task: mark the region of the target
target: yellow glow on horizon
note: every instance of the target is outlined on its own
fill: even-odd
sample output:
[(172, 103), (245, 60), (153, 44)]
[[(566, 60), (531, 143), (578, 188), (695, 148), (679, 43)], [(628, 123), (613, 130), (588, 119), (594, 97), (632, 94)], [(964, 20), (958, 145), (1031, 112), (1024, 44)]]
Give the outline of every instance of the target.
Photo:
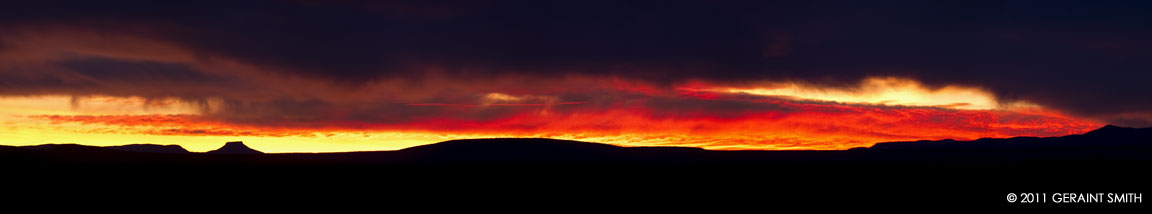
[(270, 153), (332, 152), (395, 150), (415, 146), (449, 140), (449, 138), (436, 135), (424, 135), (412, 133), (326, 133), (313, 136), (197, 136), (175, 135), (158, 135), (123, 133), (90, 133), (73, 130), (74, 127), (60, 128), (28, 127), (18, 127), (6, 126), (0, 136), (0, 144), (15, 146), (50, 144), (76, 144), (96, 146), (111, 146), (133, 144), (179, 145), (192, 152), (204, 152), (220, 148), (225, 142), (234, 141), (243, 141), (247, 145), (257, 150)]
[(300, 152), (330, 152), (392, 150), (449, 140), (453, 137), (433, 134), (407, 133), (349, 132), (330, 132), (316, 133), (310, 136), (223, 136), (155, 135), (122, 131), (132, 128), (100, 124), (66, 123), (54, 123), (46, 120), (29, 117), (36, 115), (165, 115), (173, 114), (191, 115), (200, 114), (196, 104), (173, 99), (149, 99), (137, 97), (122, 97), (100, 96), (77, 97), (65, 95), (51, 95), (49, 96), (0, 96), (0, 145), (20, 146), (50, 144), (76, 144), (96, 146), (109, 146), (135, 144), (179, 145), (190, 151), (203, 152), (219, 148), (227, 141), (243, 141), (252, 148), (271, 153)]
[[(933, 106), (960, 109), (995, 109), (1004, 106), (999, 103), (994, 95), (982, 89), (973, 87), (953, 86), (931, 89), (912, 79), (889, 77), (882, 78), (875, 77), (864, 79), (856, 88), (837, 88), (819, 87), (793, 82), (771, 83), (763, 87), (743, 88), (721, 88), (711, 90), (732, 93), (743, 93), (772, 96), (784, 96), (804, 100), (831, 101), (845, 103), (854, 103), (913, 106)], [(1013, 103), (1014, 106), (1023, 106), (1028, 105), (1023, 103)]]
[[(0, 145), (21, 146), (48, 144), (77, 144), (95, 146), (110, 146), (139, 144), (179, 145), (192, 152), (204, 152), (216, 149), (230, 141), (242, 141), (251, 148), (270, 153), (322, 152), (378, 151), (393, 150), (457, 139), (516, 137), (547, 137), (559, 139), (580, 140), (627, 145), (635, 139), (604, 137), (587, 137), (575, 135), (521, 134), (453, 134), (415, 131), (323, 131), (305, 135), (271, 136), (170, 135), (158, 135), (132, 132), (140, 127), (129, 127), (101, 124), (90, 124), (73, 122), (57, 123), (29, 116), (43, 115), (195, 115), (200, 113), (195, 104), (172, 99), (148, 99), (136, 97), (112, 97), (102, 96), (76, 97), (65, 95), (46, 96), (0, 96)], [(485, 97), (500, 100), (516, 100), (523, 99), (501, 94)]]
[[(55, 124), (27, 119), (15, 125), (6, 121), (0, 125), (0, 145), (21, 146), (48, 144), (77, 144), (95, 146), (112, 146), (134, 144), (178, 145), (192, 152), (205, 152), (219, 148), (227, 141), (242, 141), (251, 148), (269, 153), (303, 153), (326, 152), (379, 151), (397, 150), (417, 146), (458, 139), (495, 138), (547, 138), (604, 143), (622, 146), (695, 146), (713, 149), (741, 149), (724, 147), (711, 147), (699, 142), (714, 141), (730, 141), (739, 139), (709, 139), (701, 140), (688, 134), (677, 135), (650, 135), (640, 134), (616, 136), (573, 134), (512, 134), (496, 134), (488, 133), (458, 134), (412, 131), (376, 131), (356, 132), (340, 131), (318, 132), (308, 135), (276, 136), (221, 136), (157, 135), (127, 132), (100, 132), (91, 130), (106, 130), (113, 127), (97, 124), (59, 123)], [(760, 145), (754, 149), (819, 149), (813, 148), (765, 147)]]

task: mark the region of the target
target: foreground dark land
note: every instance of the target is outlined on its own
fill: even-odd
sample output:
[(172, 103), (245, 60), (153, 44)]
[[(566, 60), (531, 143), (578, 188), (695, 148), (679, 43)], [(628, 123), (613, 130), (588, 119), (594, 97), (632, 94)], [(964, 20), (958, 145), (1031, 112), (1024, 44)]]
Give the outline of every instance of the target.
[(5, 179), (34, 195), (99, 198), (107, 194), (126, 193), (138, 196), (207, 193), (226, 198), (267, 197), (283, 200), (308, 198), (342, 201), (375, 201), (393, 197), (411, 200), (450, 200), (561, 204), (590, 200), (599, 203), (655, 203), (663, 205), (701, 206), (848, 205), (958, 207), (1038, 208), (1042, 207), (1143, 208), (1145, 204), (1025, 204), (1005, 202), (1007, 193), (1100, 192), (1148, 192), (1148, 170), (1152, 164), (1152, 130), (1110, 126), (1081, 135), (1047, 138), (982, 139), (975, 141), (930, 141), (883, 143), (872, 147), (840, 151), (712, 151), (693, 148), (652, 147), (621, 147), (592, 143), (543, 139), (488, 139), (452, 141), (395, 151), (297, 154), (229, 154), (189, 153), (180, 148), (145, 145), (111, 148), (70, 145), (27, 147), (0, 147), (0, 163), (7, 171)]

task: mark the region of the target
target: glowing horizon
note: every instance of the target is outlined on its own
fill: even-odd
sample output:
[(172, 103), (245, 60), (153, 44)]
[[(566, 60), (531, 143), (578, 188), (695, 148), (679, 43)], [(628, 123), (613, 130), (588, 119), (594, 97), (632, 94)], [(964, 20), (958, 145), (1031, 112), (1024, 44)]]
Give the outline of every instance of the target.
[[(1107, 124), (1134, 127), (1152, 126), (1152, 76), (1144, 56), (1141, 15), (1135, 7), (1117, 4), (1100, 5), (1108, 9), (1060, 3), (1051, 10), (978, 3), (950, 6), (867, 4), (805, 4), (758, 2), (680, 2), (655, 6), (627, 3), (581, 2), (559, 5), (539, 1), (450, 4), (387, 1), (374, 3), (293, 1), (146, 3), (132, 1), (68, 4), (27, 1), (0, 8), (8, 18), (0, 19), (0, 81), (0, 145), (24, 145), (42, 143), (115, 144), (134, 143), (183, 144), (200, 152), (224, 141), (244, 141), (269, 152), (389, 150), (460, 138), (491, 137), (546, 137), (627, 145), (689, 146), (713, 149), (844, 149), (891, 141), (1027, 136), (1048, 137), (1082, 133)], [(1092, 19), (1070, 19), (1067, 10)]]
[[(0, 126), (7, 131), (0, 135), (5, 145), (28, 145), (63, 143), (103, 146), (144, 143), (180, 145), (191, 151), (201, 152), (214, 149), (228, 141), (243, 141), (256, 149), (271, 153), (394, 150), (455, 139), (515, 137), (537, 137), (596, 142), (625, 146), (685, 146), (725, 150), (841, 150), (891, 141), (996, 138), (1023, 136), (1047, 137), (1082, 133), (1100, 127), (1102, 123), (1069, 116), (1034, 105), (1008, 105), (997, 103), (994, 95), (978, 89), (954, 86), (928, 90), (914, 80), (898, 78), (869, 78), (854, 88), (821, 88), (793, 83), (771, 83), (772, 88), (711, 87), (703, 90), (677, 89), (665, 90), (652, 88), (637, 94), (638, 83), (617, 84), (617, 93), (647, 96), (677, 102), (684, 109), (654, 109), (649, 105), (633, 101), (597, 102), (566, 100), (547, 94), (513, 94), (498, 92), (483, 93), (472, 103), (407, 103), (412, 108), (446, 112), (505, 111), (509, 113), (479, 118), (425, 117), (396, 122), (382, 122), (341, 120), (249, 122), (218, 117), (214, 102), (159, 98), (99, 96), (0, 96)], [(690, 106), (702, 104), (727, 111)], [(969, 103), (965, 105), (947, 105), (953, 103)]]

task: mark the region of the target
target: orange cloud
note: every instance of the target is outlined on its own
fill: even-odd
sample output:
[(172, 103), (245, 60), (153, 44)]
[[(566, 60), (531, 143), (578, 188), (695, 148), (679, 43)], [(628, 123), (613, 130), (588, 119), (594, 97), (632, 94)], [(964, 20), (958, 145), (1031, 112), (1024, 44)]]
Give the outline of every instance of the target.
[(1005, 107), (1033, 106), (1022, 102), (1002, 103), (990, 92), (976, 87), (954, 86), (947, 86), (936, 88), (930, 88), (913, 79), (890, 77), (872, 77), (861, 80), (858, 85), (838, 88), (817, 86), (798, 82), (768, 82), (742, 87), (731, 87), (701, 86), (707, 88), (689, 88), (689, 90), (697, 90), (728, 93), (744, 93), (758, 95), (787, 97), (793, 99), (837, 102), (846, 103), (892, 105), (917, 106), (931, 106), (960, 109), (993, 109)]

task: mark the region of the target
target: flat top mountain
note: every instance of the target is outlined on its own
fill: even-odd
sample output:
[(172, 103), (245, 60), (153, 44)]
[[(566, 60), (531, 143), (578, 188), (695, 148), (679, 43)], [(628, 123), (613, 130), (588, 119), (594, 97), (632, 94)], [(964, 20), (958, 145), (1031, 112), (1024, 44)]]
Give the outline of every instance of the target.
[(218, 149), (206, 152), (206, 153), (211, 154), (263, 154), (263, 152), (253, 149), (247, 146), (243, 142), (237, 141), (232, 142), (227, 142), (225, 145)]

